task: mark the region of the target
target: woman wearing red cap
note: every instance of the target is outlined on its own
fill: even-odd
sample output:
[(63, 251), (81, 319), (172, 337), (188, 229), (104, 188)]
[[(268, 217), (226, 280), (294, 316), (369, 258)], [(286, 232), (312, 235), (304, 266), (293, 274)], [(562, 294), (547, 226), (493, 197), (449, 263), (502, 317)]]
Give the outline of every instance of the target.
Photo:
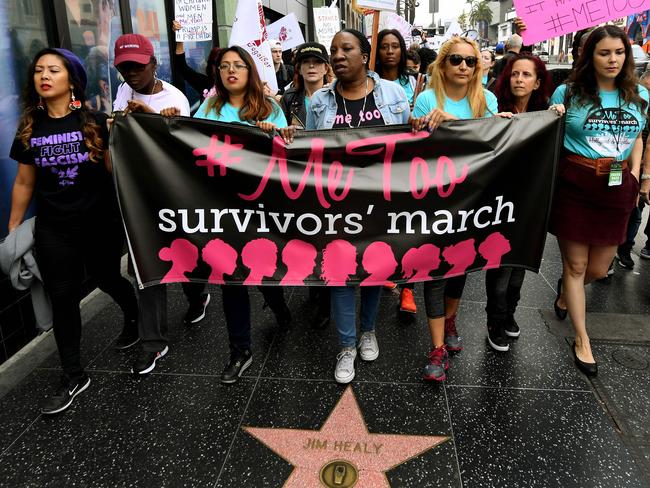
[(123, 242), (122, 228), (111, 178), (107, 147), (108, 135), (105, 114), (92, 112), (86, 108), (84, 93), (87, 77), (81, 61), (69, 50), (48, 48), (37, 53), (29, 69), (29, 75), (25, 89), (24, 108), (10, 156), (19, 163), (12, 196), (9, 232), (14, 231), (23, 220), (31, 199), (35, 194), (38, 217), (35, 228), (35, 242), (39, 268), (52, 304), (54, 333), (64, 373), (61, 388), (47, 400), (41, 411), (45, 414), (55, 414), (68, 408), (76, 396), (89, 386), (90, 379), (81, 366), (80, 355), (81, 320), (79, 306), (85, 270), (96, 282), (101, 290), (109, 294), (123, 309), (125, 320), (124, 334), (129, 335), (138, 330), (136, 324), (138, 309), (133, 287), (120, 273), (120, 261)]

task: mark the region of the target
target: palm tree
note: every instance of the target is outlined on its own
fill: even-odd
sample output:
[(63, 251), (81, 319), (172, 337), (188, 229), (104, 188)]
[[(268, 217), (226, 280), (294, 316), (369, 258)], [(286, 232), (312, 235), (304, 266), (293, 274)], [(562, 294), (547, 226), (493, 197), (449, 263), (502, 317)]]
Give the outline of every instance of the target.
[(481, 36), (483, 38), (487, 37), (487, 26), (492, 22), (493, 14), (489, 5), (491, 1), (487, 0), (471, 0), (470, 2), (469, 23), (473, 26), (477, 26)]
[(467, 14), (464, 12), (459, 15), (457, 20), (460, 27), (463, 31), (467, 30), (468, 26), (467, 25)]

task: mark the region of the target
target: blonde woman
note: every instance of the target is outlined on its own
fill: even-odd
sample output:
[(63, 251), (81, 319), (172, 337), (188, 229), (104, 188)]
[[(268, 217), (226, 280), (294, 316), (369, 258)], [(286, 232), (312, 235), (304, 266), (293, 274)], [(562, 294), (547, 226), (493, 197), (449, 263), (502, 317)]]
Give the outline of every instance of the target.
[[(413, 111), (412, 128), (416, 131), (428, 126), (429, 130), (436, 129), (443, 121), (489, 117), (497, 114), (498, 106), (496, 97), (482, 86), (481, 54), (476, 43), (463, 37), (454, 37), (442, 45), (435, 62), (428, 69), (429, 80), (428, 88), (417, 98)], [(463, 348), (455, 326), (456, 315), (466, 280), (465, 275), (444, 280), (428, 281), (424, 283), (424, 290), (426, 310), (433, 348), (429, 356), (429, 363), (425, 366), (423, 376), (424, 380), (442, 381), (446, 379), (445, 371), (449, 368), (448, 351), (459, 351)], [(510, 348), (504, 331), (497, 328), (488, 331), (488, 339), (492, 348), (499, 351), (506, 351)]]

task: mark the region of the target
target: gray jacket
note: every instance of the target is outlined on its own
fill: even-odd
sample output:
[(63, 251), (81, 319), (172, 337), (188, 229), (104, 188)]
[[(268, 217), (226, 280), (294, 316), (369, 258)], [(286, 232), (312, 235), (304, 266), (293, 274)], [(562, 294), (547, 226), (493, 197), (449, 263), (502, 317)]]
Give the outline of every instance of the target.
[(52, 327), (52, 312), (49, 297), (44, 289), (41, 276), (33, 251), (35, 241), (34, 237), (35, 217), (24, 222), (7, 236), (0, 244), (0, 269), (8, 276), (13, 287), (18, 290), (31, 289), (32, 303), (38, 329), (46, 331)]

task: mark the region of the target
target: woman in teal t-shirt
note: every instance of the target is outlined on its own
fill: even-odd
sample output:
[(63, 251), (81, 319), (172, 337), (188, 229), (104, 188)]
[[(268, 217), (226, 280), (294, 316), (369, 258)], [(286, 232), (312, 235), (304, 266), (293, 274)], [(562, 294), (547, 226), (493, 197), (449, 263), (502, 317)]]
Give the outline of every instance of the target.
[(551, 98), (551, 103), (563, 103), (567, 104), (564, 144), (565, 152), (559, 163), (556, 191), (548, 230), (557, 237), (563, 260), (563, 274), (558, 286), (558, 295), (555, 302), (556, 313), (562, 320), (569, 312), (576, 335), (572, 350), (575, 362), (579, 369), (589, 375), (597, 375), (597, 364), (593, 357), (586, 328), (585, 284), (605, 276), (616, 252), (617, 246), (625, 240), (627, 223), (639, 192), (639, 172), (643, 147), (641, 133), (645, 125), (648, 94), (646, 89), (637, 83), (634, 73), (634, 61), (626, 34), (618, 27), (607, 25), (596, 29), (590, 34), (568, 84), (558, 87)]
[(377, 34), (377, 44), (378, 48), (375, 71), (381, 78), (398, 83), (404, 90), (407, 96), (408, 102), (412, 107), (417, 80), (416, 78), (407, 72), (406, 61), (407, 48), (404, 39), (398, 30), (394, 29), (384, 29)]
[[(249, 54), (239, 46), (232, 46), (220, 52), (215, 62), (219, 74), (215, 81), (217, 96), (206, 99), (193, 117), (228, 123), (240, 123), (256, 126), (267, 132), (287, 127), (286, 119), (280, 107), (270, 98), (264, 96), (263, 85), (253, 61)], [(230, 351), (230, 360), (221, 374), (221, 382), (226, 384), (235, 383), (252, 362), (251, 343), (251, 317), (250, 302), (247, 286), (225, 284), (221, 286), (224, 314), (228, 331)], [(280, 327), (287, 328), (291, 321), (291, 316), (284, 299), (283, 288), (278, 286), (259, 286), (266, 302), (272, 310)]]
[[(413, 112), (415, 118), (412, 123), (415, 131), (427, 126), (431, 129), (436, 129), (443, 121), (489, 117), (498, 113), (497, 99), (493, 94), (483, 88), (480, 51), (476, 43), (464, 37), (453, 37), (442, 45), (436, 61), (429, 67), (429, 88), (417, 97)], [(446, 378), (446, 370), (449, 366), (448, 351), (460, 351), (462, 347), (455, 325), (456, 315), (466, 280), (464, 275), (444, 280), (428, 281), (424, 283), (424, 289), (426, 310), (433, 348), (429, 355), (429, 363), (425, 366), (423, 376), (425, 380), (442, 381)], [(493, 340), (499, 343), (500, 350), (507, 350), (508, 342)], [(490, 331), (490, 337), (496, 335)]]

